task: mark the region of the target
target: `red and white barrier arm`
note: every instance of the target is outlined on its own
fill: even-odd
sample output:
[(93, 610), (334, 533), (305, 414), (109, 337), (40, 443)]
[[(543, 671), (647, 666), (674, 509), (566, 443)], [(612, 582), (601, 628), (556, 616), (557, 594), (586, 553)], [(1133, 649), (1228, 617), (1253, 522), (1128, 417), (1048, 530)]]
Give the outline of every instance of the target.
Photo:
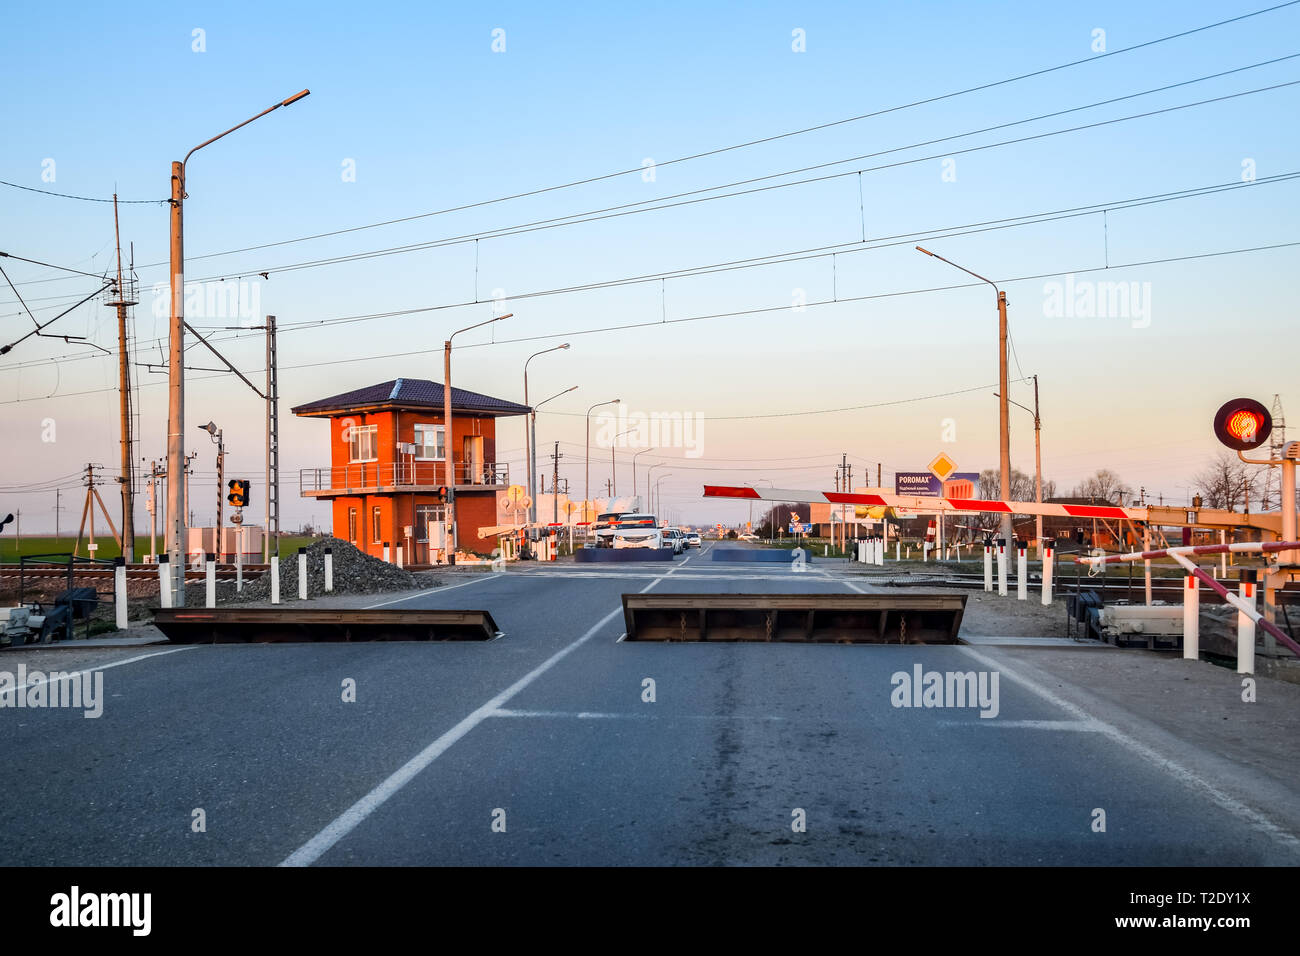
[(1189, 546), (1117, 555), (1077, 558), (1078, 562), (1094, 566), (1125, 561), (1145, 560), (1167, 556), (1172, 558), (1189, 572), (1203, 582), (1241, 612), (1300, 657), (1300, 646), (1239, 596), (1230, 592), (1211, 576), (1196, 566), (1187, 555), (1221, 554), (1226, 552), (1241, 553), (1266, 553), (1293, 550), (1300, 547), (1300, 542), (1245, 542), (1226, 545)]
[(730, 498), (745, 500), (760, 500), (784, 503), (823, 503), (895, 508), (900, 511), (927, 513), (943, 512), (952, 513), (988, 512), (1014, 514), (1133, 520), (1147, 521), (1149, 509), (1108, 506), (987, 500), (944, 497), (906, 496), (883, 492), (859, 493), (778, 489), (764, 487), (704, 485), (704, 497)]

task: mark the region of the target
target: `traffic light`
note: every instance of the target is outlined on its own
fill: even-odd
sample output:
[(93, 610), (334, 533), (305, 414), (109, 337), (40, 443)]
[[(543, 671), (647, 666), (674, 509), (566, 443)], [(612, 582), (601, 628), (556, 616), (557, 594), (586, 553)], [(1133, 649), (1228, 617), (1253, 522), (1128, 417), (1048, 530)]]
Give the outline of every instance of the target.
[(447, 486), (439, 486), (438, 491), (438, 496), (445, 502), (448, 497), (448, 490)]
[(1213, 425), (1215, 435), (1222, 444), (1237, 451), (1244, 451), (1256, 448), (1265, 442), (1271, 432), (1272, 424), (1271, 414), (1260, 402), (1247, 398), (1237, 398), (1225, 403), (1216, 414)]
[(250, 481), (241, 479), (230, 479), (228, 483), (228, 489), (227, 502), (234, 507), (243, 507), (249, 505), (250, 493)]

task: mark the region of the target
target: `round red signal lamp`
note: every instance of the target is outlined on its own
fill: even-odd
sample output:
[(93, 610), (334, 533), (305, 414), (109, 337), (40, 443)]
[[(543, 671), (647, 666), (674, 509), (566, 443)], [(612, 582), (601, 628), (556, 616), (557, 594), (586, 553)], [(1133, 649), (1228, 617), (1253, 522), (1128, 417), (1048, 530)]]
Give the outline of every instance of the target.
[(1238, 398), (1225, 403), (1218, 411), (1214, 420), (1214, 432), (1220, 442), (1230, 448), (1239, 451), (1246, 451), (1259, 448), (1271, 434), (1272, 421), (1270, 412), (1260, 402), (1246, 398)]

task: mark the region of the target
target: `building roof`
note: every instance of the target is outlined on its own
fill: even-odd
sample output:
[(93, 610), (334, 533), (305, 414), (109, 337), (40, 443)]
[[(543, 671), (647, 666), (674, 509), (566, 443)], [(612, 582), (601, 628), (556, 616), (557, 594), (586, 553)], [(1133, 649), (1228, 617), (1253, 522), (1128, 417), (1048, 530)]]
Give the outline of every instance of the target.
[[(442, 383), (422, 379), (398, 378), (336, 395), (293, 407), (291, 411), (296, 415), (315, 416), (373, 408), (405, 409), (426, 408), (442, 411), (444, 403), (444, 387)], [(471, 413), (495, 417), (527, 414), (531, 409), (527, 406), (452, 386), (451, 393), (453, 413)]]

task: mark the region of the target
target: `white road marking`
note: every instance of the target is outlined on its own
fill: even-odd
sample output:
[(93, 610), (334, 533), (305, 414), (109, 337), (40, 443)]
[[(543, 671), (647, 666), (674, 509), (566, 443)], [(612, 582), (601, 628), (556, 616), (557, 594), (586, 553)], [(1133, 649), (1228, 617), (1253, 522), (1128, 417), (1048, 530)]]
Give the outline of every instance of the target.
[(472, 580), (452, 585), (431, 589), (426, 589), (418, 593), (367, 606), (361, 609), (372, 609), (411, 600), (431, 594), (435, 595), (451, 590), (479, 583), (488, 580), (505, 577), (505, 573), (495, 572), (487, 572)]
[(939, 726), (950, 727), (984, 727), (1010, 729), (1025, 729), (1094, 732), (1102, 732), (1102, 726), (1095, 720), (1021, 720), (975, 719), (966, 721), (950, 720), (939, 721)]
[[(604, 627), (622, 613), (621, 605), (603, 617), (580, 637), (554, 654), (514, 683), (471, 713), (435, 740), (284, 860), (279, 866), (309, 866), (363, 822), (389, 799), (457, 742), (556, 664), (595, 636)], [(640, 593), (645, 593), (664, 578), (660, 577), (648, 584)]]
[[(60, 680), (126, 665), (147, 659), (194, 649), (198, 645), (187, 645), (185, 646), (140, 655), (124, 660), (88, 668), (81, 671), (61, 674)], [(22, 689), (43, 686), (51, 682), (51, 677), (42, 680), (30, 682), (22, 686)], [(18, 687), (14, 687), (0, 693), (11, 694), (18, 690)], [(95, 650), (99, 648), (87, 648), (87, 650)]]
[(508, 718), (558, 718), (581, 719), (631, 719), (654, 720), (662, 719), (703, 720), (736, 720), (781, 721), (785, 719), (779, 716), (662, 714), (592, 712), (536, 711), (498, 709), (488, 714), (489, 717)]
[(1193, 790), (1200, 790), (1222, 809), (1244, 821), (1294, 850), (1300, 850), (1300, 839), (1277, 825), (1264, 815), (1214, 786), (1201, 776), (1109, 724), (1096, 718), (1080, 707), (1062, 698), (1030, 679), (1012, 670), (1005, 664), (988, 657), (964, 645), (957, 645), (958, 649), (991, 670), (995, 671), (1080, 720), (1095, 724), (1098, 732), (1133, 752), (1146, 763), (1166, 773)]

